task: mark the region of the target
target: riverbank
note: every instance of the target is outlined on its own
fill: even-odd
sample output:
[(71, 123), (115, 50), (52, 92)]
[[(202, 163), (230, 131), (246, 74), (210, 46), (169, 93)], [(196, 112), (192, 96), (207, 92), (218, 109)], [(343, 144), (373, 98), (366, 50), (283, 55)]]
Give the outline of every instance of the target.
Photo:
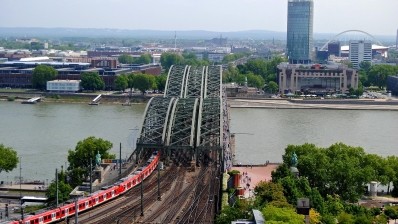
[(343, 110), (383, 110), (398, 111), (398, 100), (374, 99), (375, 100), (363, 99), (314, 99), (310, 100), (296, 99), (251, 99), (233, 98), (229, 98), (228, 100), (232, 108), (256, 108), (279, 109), (320, 109)]
[(84, 93), (58, 93), (36, 92), (0, 92), (0, 100), (5, 101), (16, 101), (21, 102), (34, 97), (43, 97), (41, 102), (54, 103), (80, 103), (89, 104), (94, 98), (100, 94), (102, 94), (100, 103), (111, 104), (116, 104), (120, 105), (125, 104), (145, 103), (149, 101), (150, 98), (157, 95), (148, 94), (144, 95), (140, 94), (135, 94), (129, 97), (124, 94), (114, 94), (111, 92)]
[[(232, 108), (255, 108), (278, 109), (319, 109), (342, 110), (383, 110), (398, 111), (398, 100), (384, 99), (288, 99), (280, 98), (276, 99), (272, 98), (228, 98), (228, 102)], [(129, 97), (125, 94), (116, 94), (112, 92), (80, 93), (54, 93), (30, 91), (0, 91), (0, 100), (5, 101), (23, 101), (35, 97), (43, 97), (43, 102), (50, 103), (76, 103), (89, 104), (98, 94), (102, 94), (100, 104), (131, 105), (129, 104), (145, 103), (155, 96), (162, 96), (162, 94), (148, 94), (144, 95), (140, 94), (134, 94)]]

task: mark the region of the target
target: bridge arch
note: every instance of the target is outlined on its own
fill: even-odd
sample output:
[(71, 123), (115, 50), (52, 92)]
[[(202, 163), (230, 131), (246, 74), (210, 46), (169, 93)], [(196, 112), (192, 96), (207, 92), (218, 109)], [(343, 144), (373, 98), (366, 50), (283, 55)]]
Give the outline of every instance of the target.
[(358, 32), (366, 35), (372, 38), (377, 44), (381, 45), (383, 44), (374, 37), (374, 36), (367, 32), (361, 30), (351, 29), (352, 30), (347, 30), (339, 33), (336, 35), (326, 43), (320, 48), (320, 51), (325, 50), (325, 49), (328, 45), (328, 44), (334, 40), (338, 37), (346, 33), (353, 32)]

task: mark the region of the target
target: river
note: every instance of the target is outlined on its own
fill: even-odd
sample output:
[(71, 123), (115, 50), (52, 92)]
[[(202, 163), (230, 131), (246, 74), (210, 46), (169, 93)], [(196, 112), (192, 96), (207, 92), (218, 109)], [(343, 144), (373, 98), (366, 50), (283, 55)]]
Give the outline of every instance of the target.
[[(74, 148), (77, 142), (91, 136), (99, 137), (111, 141), (113, 145), (112, 153), (119, 153), (119, 143), (122, 143), (122, 157), (124, 158), (132, 152), (142, 122), (142, 118), (145, 108), (145, 104), (135, 104), (130, 107), (102, 104), (98, 106), (89, 106), (85, 104), (69, 104), (41, 103), (33, 105), (26, 105), (15, 102), (0, 101), (0, 143), (15, 149), (22, 160), (22, 177), (26, 180), (34, 180), (51, 181), (54, 177), (55, 169), (65, 165), (67, 160), (67, 151)], [(263, 109), (231, 108), (231, 131), (236, 134), (236, 161), (248, 164), (256, 164), (263, 163), (267, 160), (274, 162), (280, 162), (285, 147), (289, 144), (301, 144), (307, 142), (326, 147), (337, 142), (342, 142), (350, 145), (363, 147), (367, 153), (376, 153), (384, 156), (395, 155), (398, 143), (396, 136), (398, 132), (398, 113), (391, 111), (341, 110), (298, 109)], [(20, 166), (9, 173), (4, 172), (0, 173), (0, 181), (14, 181), (19, 178)]]

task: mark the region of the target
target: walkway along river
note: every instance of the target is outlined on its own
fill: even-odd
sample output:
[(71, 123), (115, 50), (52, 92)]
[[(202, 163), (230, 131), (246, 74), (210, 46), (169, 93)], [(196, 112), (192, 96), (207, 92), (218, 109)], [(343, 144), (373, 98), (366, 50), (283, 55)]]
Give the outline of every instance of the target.
[[(118, 153), (119, 142), (122, 143), (122, 157), (124, 158), (131, 153), (142, 122), (142, 118), (145, 108), (145, 104), (134, 104), (130, 107), (124, 107), (120, 105), (109, 105), (103, 104), (93, 107), (86, 104), (66, 104), (44, 103), (33, 105), (24, 105), (17, 102), (0, 101), (0, 143), (14, 148), (22, 158), (22, 175), (24, 179), (50, 181), (54, 178), (55, 169), (65, 165), (67, 160), (67, 151), (75, 147), (77, 142), (89, 136), (101, 137), (112, 142), (114, 146), (113, 152)], [(376, 153), (384, 156), (396, 154), (398, 142), (396, 135), (398, 131), (398, 113), (393, 111), (344, 110), (298, 109), (273, 109), (231, 108), (231, 131), (236, 134), (236, 162), (259, 164), (268, 160), (274, 162), (281, 161), (281, 157), (287, 144), (299, 144), (310, 142), (320, 146), (327, 146), (340, 141), (352, 146), (361, 146), (369, 153)], [(0, 181), (15, 181), (15, 177), (19, 177), (19, 167), (12, 172), (0, 174)]]

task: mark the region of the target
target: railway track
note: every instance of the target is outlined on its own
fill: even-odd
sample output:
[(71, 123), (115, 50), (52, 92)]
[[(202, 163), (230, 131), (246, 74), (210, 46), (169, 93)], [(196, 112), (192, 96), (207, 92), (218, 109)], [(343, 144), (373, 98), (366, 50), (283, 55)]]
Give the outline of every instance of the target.
[[(136, 200), (126, 201), (125, 205), (112, 214), (100, 219), (100, 220), (94, 223), (102, 224), (117, 223), (133, 223), (136, 219), (136, 215), (139, 216), (140, 214), (140, 206), (141, 208), (140, 199), (140, 195), (139, 197), (132, 198)], [(164, 176), (160, 181), (162, 185), (162, 191), (166, 191), (170, 189), (171, 183), (168, 179), (173, 179), (177, 178), (177, 176), (181, 174), (180, 172), (181, 168), (173, 166), (171, 168)], [(154, 186), (147, 186), (148, 190), (146, 191), (146, 195), (144, 195), (143, 200), (144, 207), (147, 207), (157, 201), (157, 192), (156, 188), (157, 184), (155, 182)], [(145, 187), (145, 181), (144, 184)]]
[(172, 196), (167, 197), (162, 204), (162, 206), (153, 212), (150, 216), (146, 217), (144, 222), (146, 222), (150, 223), (155, 222), (155, 221), (159, 216), (168, 211), (173, 210), (176, 205), (176, 202), (178, 198), (173, 196), (178, 195), (181, 193), (183, 187), (185, 175), (179, 175), (176, 180), (176, 184), (173, 189), (177, 189), (173, 192)]
[(183, 208), (191, 193), (199, 183), (199, 181), (202, 181), (205, 174), (205, 170), (208, 169), (204, 167), (195, 180), (189, 183), (188, 186), (183, 186), (185, 182), (183, 180), (185, 175), (179, 177), (174, 188), (173, 194), (170, 194), (166, 199), (164, 203), (148, 217), (143, 220), (143, 223), (173, 223), (178, 217), (179, 211)]
[[(127, 208), (131, 203), (139, 201), (140, 197), (140, 185), (138, 185), (119, 198), (115, 199), (92, 210), (79, 215), (79, 223), (116, 223), (117, 218), (119, 213)], [(144, 182), (144, 195), (154, 190), (157, 186), (157, 175), (150, 175)], [(160, 180), (164, 179), (169, 177), (170, 173), (173, 173), (175, 169), (174, 167), (171, 167), (161, 174)], [(102, 222), (102, 220), (106, 220), (108, 222)]]
[[(217, 179), (219, 176), (219, 166), (217, 166), (217, 163), (211, 162), (206, 172), (207, 173), (199, 183), (196, 188), (189, 206), (175, 223), (183, 224), (194, 223), (213, 223), (215, 212), (215, 203), (218, 203), (213, 199), (218, 195), (219, 183)], [(216, 152), (214, 152), (212, 156), (213, 160), (216, 158)]]
[(181, 181), (183, 177), (179, 176), (174, 186), (173, 193), (168, 195), (160, 206), (152, 210), (150, 215), (139, 219), (136, 223), (182, 223), (213, 223), (215, 214), (217, 199), (218, 198), (219, 182), (218, 176), (220, 169), (215, 162), (211, 162), (206, 166), (202, 166), (199, 171), (187, 185), (185, 181)]
[(144, 182), (144, 195), (143, 200), (145, 216), (140, 216), (141, 212), (141, 204), (140, 200), (141, 196), (140, 185), (138, 185), (122, 196), (111, 201), (92, 210), (79, 215), (79, 223), (111, 224), (114, 223), (120, 224), (129, 223), (179, 223), (183, 224), (194, 223), (213, 223), (216, 208), (215, 204), (218, 197), (218, 191), (220, 183), (218, 179), (219, 167), (214, 160), (207, 165), (201, 166), (200, 170), (193, 173), (189, 173), (186, 167), (178, 167), (174, 165), (162, 172), (160, 179), (161, 192), (166, 192), (172, 189), (169, 193), (163, 195), (162, 202), (158, 204), (157, 179), (157, 175), (150, 175)]

